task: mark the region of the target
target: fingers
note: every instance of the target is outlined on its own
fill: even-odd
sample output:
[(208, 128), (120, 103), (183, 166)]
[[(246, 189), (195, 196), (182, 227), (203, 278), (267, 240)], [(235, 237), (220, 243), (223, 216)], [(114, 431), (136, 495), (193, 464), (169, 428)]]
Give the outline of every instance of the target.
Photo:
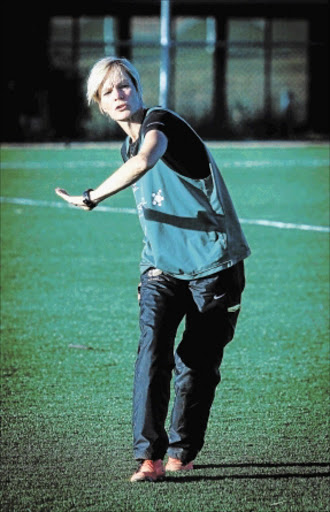
[(58, 187), (56, 188), (55, 189), (55, 193), (59, 195), (66, 194), (68, 193), (65, 191), (65, 190)]
[(70, 196), (69, 195), (67, 191), (58, 187), (55, 189), (55, 193), (60, 197), (66, 200), (68, 200)]
[(63, 189), (59, 188), (56, 188), (55, 191), (56, 194), (64, 200), (73, 205), (80, 206), (81, 201), (77, 200), (79, 199), (78, 196), (73, 196), (69, 195), (67, 191)]

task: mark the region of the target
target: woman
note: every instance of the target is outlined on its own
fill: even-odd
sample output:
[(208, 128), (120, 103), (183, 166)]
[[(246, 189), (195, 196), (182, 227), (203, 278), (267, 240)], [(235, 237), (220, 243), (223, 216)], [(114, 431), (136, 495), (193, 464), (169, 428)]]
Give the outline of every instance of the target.
[[(201, 139), (188, 123), (174, 112), (158, 107), (148, 109), (144, 106), (139, 75), (134, 66), (125, 59), (110, 57), (96, 63), (89, 76), (87, 90), (88, 101), (98, 103), (101, 112), (119, 124), (127, 136), (122, 148), (123, 165), (95, 189), (89, 189), (78, 196), (72, 196), (59, 187), (56, 192), (63, 200), (86, 210), (91, 210), (105, 199), (132, 185), (144, 237), (144, 246), (141, 259), (140, 310), (140, 325), (141, 333), (135, 371), (133, 407), (134, 454), (139, 466), (130, 481), (155, 481), (163, 478), (166, 471), (185, 471), (193, 469), (193, 461), (203, 446), (209, 415), (216, 387), (220, 381), (220, 366), (225, 345), (233, 338), (245, 282), (243, 260), (249, 255), (250, 251), (225, 184), (212, 156)], [(164, 426), (167, 414), (170, 395), (170, 382), (173, 369), (175, 370), (175, 398), (168, 435)], [(186, 322), (183, 337), (174, 354), (174, 344), (177, 328), (184, 317)], [(169, 458), (165, 467), (162, 462), (167, 452)]]

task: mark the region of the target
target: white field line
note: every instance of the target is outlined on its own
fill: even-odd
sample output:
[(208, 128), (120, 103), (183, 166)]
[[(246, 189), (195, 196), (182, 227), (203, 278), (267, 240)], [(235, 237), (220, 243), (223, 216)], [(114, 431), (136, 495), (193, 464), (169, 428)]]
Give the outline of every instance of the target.
[(310, 231), (325, 232), (330, 233), (330, 227), (304, 224), (288, 223), (278, 221), (274, 221), (258, 219), (247, 219), (239, 218), (240, 222), (243, 224), (249, 224), (269, 227), (273, 227), (281, 229), (293, 229), (306, 231)]
[[(310, 148), (329, 148), (329, 141), (305, 141), (301, 140), (295, 141), (273, 140), (265, 141), (225, 141), (205, 140), (207, 146), (217, 149), (239, 148), (240, 149), (251, 149), (260, 148), (265, 149), (272, 148), (281, 149)], [(83, 149), (99, 149), (104, 150), (119, 149), (122, 147), (123, 141), (106, 141), (102, 142), (58, 142), (36, 143), (2, 143), (0, 146), (1, 149), (12, 150), (22, 149), (27, 150), (31, 149), (46, 150), (52, 149), (62, 151), (66, 151), (67, 149), (80, 151)]]
[[(258, 219), (248, 219), (240, 218), (240, 223), (245, 224), (277, 228), (280, 229), (293, 229), (307, 231), (325, 232), (330, 234), (330, 227), (304, 224), (288, 223), (284, 222)], [(71, 206), (64, 202), (39, 200), (24, 198), (0, 197), (0, 203), (5, 203), (26, 206), (44, 207), (53, 208), (67, 208), (76, 209), (76, 207)], [(100, 205), (92, 212), (103, 212), (127, 214), (137, 214), (136, 208), (114, 207)]]
[[(63, 209), (64, 208), (68, 208), (79, 211), (75, 206), (70, 205), (63, 201), (62, 202), (54, 201), (36, 200), (25, 198), (2, 197), (1, 195), (0, 200), (1, 203), (17, 204), (15, 205), (27, 206), (46, 207)], [(94, 211), (104, 212), (119, 213), (133, 214), (137, 214), (136, 208), (120, 208), (104, 206), (100, 205)]]
[[(112, 160), (108, 162), (103, 160), (76, 160), (63, 162), (59, 161), (41, 161), (15, 160), (1, 163), (1, 170), (26, 170), (41, 169), (45, 170), (50, 169), (75, 169), (88, 168), (92, 170), (94, 168), (108, 168), (109, 170), (122, 164), (122, 160)], [(219, 164), (220, 169), (248, 169), (250, 170), (254, 168), (263, 169), (270, 167), (290, 168), (295, 167), (304, 168), (329, 167), (329, 159), (296, 159), (246, 160), (237, 160), (223, 161)]]

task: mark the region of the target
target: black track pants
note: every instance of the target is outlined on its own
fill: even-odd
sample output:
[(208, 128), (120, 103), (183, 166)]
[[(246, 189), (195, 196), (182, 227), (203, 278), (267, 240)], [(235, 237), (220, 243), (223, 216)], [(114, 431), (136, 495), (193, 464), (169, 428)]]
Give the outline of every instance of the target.
[[(140, 301), (140, 324), (141, 334), (135, 371), (133, 413), (134, 454), (136, 459), (162, 459), (166, 453), (185, 462), (193, 460), (203, 445), (210, 410), (214, 397), (216, 387), (220, 381), (220, 368), (224, 347), (233, 337), (240, 308), (241, 296), (245, 283), (243, 261), (236, 265), (210, 277), (188, 281), (180, 280), (164, 274), (156, 269), (149, 270), (141, 276)], [(165, 429), (165, 421), (167, 416), (170, 393), (170, 384), (173, 368), (175, 372), (175, 398), (168, 435)], [(182, 339), (174, 353), (174, 341), (179, 324), (185, 316), (185, 328)]]

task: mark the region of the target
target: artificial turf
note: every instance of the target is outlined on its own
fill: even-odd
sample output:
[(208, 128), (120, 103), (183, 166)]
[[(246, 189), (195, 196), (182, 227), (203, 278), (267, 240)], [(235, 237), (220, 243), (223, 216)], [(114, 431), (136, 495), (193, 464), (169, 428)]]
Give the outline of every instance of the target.
[[(136, 215), (119, 208), (134, 208), (130, 189), (103, 204), (119, 210), (85, 212), (65, 206), (53, 192), (58, 185), (74, 193), (96, 185), (120, 164), (118, 148), (77, 147), (3, 148), (1, 162), (1, 295), (2, 491), (1, 507), (4, 512), (271, 512), (327, 512), (329, 506), (329, 232), (310, 229), (283, 229), (255, 224), (243, 224), (253, 254), (246, 262), (247, 285), (235, 340), (227, 347), (222, 368), (222, 378), (212, 411), (206, 441), (193, 472), (169, 476), (164, 483), (131, 485), (128, 478), (135, 469), (131, 446), (131, 394), (138, 335), (138, 308), (135, 291), (139, 280), (138, 267), (142, 236)], [(237, 145), (212, 147), (242, 219), (278, 221), (322, 227), (329, 225), (329, 154), (327, 145), (266, 146), (268, 145)]]

